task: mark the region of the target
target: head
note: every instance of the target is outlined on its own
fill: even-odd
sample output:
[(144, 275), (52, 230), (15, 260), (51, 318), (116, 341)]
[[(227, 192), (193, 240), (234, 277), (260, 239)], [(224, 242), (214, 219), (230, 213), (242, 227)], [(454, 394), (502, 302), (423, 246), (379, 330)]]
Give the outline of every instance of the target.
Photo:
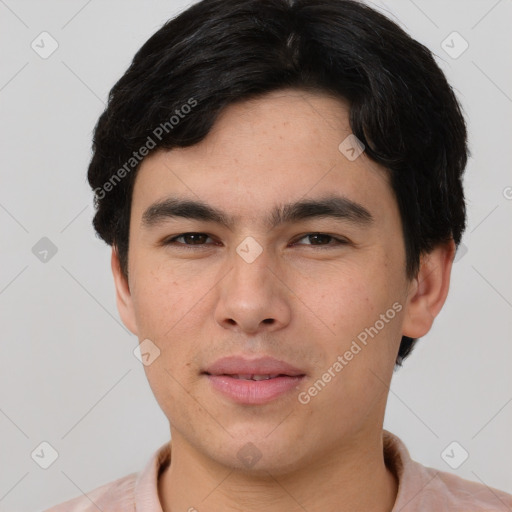
[[(466, 224), (462, 177), (468, 155), (464, 120), (455, 95), (429, 51), (385, 17), (361, 3), (350, 0), (206, 0), (196, 4), (166, 24), (144, 44), (110, 94), (108, 105), (96, 127), (88, 181), (96, 193), (94, 226), (100, 237), (113, 247), (112, 260), (119, 309), (124, 322), (141, 340), (150, 339), (162, 353), (146, 370), (155, 395), (174, 428), (194, 446), (210, 450), (218, 459), (227, 461), (230, 439), (239, 444), (258, 438), (261, 450), (270, 449), (286, 466), (311, 456), (311, 445), (327, 450), (339, 436), (352, 437), (381, 422), (393, 366), (401, 364), (418, 338), (428, 332), (447, 295), (452, 260)], [(217, 396), (209, 387), (204, 371), (219, 357), (242, 354), (269, 355), (298, 367), (306, 375), (295, 393), (255, 408), (236, 406)], [(299, 435), (307, 437), (304, 449), (290, 450)], [(274, 432), (286, 414), (291, 416)], [(332, 422), (342, 426), (332, 433)]]

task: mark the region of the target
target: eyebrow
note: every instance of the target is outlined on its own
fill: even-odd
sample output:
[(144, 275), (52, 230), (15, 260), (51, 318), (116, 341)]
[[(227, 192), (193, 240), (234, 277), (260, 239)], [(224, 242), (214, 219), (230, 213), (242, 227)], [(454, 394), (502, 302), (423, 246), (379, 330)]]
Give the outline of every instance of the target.
[[(263, 223), (267, 228), (272, 229), (282, 224), (291, 223), (313, 218), (334, 218), (361, 225), (370, 225), (374, 219), (370, 212), (362, 205), (342, 196), (331, 195), (323, 198), (313, 199), (305, 199), (275, 207)], [(230, 230), (233, 230), (237, 218), (230, 216), (225, 212), (202, 201), (181, 198), (170, 196), (149, 206), (144, 212), (142, 218), (142, 228), (150, 228), (165, 222), (167, 219), (180, 218), (217, 223), (224, 226)]]

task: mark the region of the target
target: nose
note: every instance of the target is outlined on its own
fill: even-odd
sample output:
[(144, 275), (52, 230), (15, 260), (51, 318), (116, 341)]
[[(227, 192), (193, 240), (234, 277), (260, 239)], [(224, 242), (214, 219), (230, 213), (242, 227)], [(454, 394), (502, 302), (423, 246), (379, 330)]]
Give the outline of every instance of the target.
[(264, 250), (254, 261), (246, 260), (235, 252), (230, 262), (231, 269), (226, 276), (219, 284), (220, 288), (215, 313), (215, 321), (224, 328), (235, 330), (248, 334), (256, 334), (264, 331), (269, 332), (281, 329), (290, 323), (291, 317), (291, 307), (290, 300), (292, 295), (286, 285), (285, 277), (277, 262)]

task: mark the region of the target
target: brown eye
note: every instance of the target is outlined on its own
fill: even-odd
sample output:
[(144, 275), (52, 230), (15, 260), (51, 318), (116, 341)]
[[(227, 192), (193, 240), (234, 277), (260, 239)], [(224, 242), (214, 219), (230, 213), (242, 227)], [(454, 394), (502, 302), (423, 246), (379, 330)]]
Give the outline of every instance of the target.
[(163, 245), (178, 245), (193, 246), (204, 245), (210, 237), (204, 233), (200, 233), (190, 232), (188, 233), (184, 233), (172, 238), (165, 241)]
[[(301, 245), (308, 245), (321, 247), (328, 246), (336, 246), (345, 244), (349, 243), (346, 240), (339, 238), (323, 233), (310, 233), (297, 240), (295, 243), (303, 239), (307, 239), (311, 242), (308, 244), (298, 244)], [(334, 243), (328, 243), (332, 241)]]

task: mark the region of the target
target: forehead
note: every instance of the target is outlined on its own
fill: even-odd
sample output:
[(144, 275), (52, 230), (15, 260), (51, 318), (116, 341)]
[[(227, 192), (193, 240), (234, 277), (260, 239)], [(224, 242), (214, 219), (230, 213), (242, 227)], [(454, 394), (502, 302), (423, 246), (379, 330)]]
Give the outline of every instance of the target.
[(144, 159), (137, 174), (132, 201), (132, 214), (140, 219), (149, 205), (170, 195), (205, 202), (224, 210), (233, 210), (237, 218), (252, 221), (257, 218), (268, 219), (269, 214), (277, 205), (336, 194), (365, 205), (376, 214), (394, 201), (385, 170), (367, 158), (364, 153), (354, 160), (348, 158), (340, 146), (351, 134), (348, 104), (342, 100), (321, 94), (313, 94), (291, 89), (273, 92), (259, 98), (230, 105), (221, 112), (211, 130), (203, 140), (192, 146), (167, 150), (158, 150)]

